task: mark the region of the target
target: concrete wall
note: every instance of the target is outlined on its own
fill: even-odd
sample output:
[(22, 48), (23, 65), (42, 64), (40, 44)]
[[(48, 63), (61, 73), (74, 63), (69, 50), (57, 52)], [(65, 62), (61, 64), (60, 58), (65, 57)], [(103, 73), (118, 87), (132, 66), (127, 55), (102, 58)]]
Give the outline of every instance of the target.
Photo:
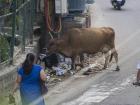
[[(13, 86), (16, 76), (17, 67), (13, 67), (11, 70), (3, 75), (0, 76), (0, 93), (3, 92), (1, 93), (6, 93), (10, 91), (13, 87)], [(6, 71), (1, 71), (0, 73), (3, 72), (4, 72)]]
[(7, 65), (9, 64), (1, 66), (0, 67), (0, 93), (2, 93), (6, 94), (10, 92), (13, 88), (17, 74), (17, 70), (23, 62), (25, 59), (27, 53), (31, 52), (35, 53), (36, 51), (36, 46), (37, 48), (36, 42), (34, 45), (26, 47), (25, 49), (25, 53), (19, 53), (15, 58), (14, 56), (14, 61), (13, 65)]

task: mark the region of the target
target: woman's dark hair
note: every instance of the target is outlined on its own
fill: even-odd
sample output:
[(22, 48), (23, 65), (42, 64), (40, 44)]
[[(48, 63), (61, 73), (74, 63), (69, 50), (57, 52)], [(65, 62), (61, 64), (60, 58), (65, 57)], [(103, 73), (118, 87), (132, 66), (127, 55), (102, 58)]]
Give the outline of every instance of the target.
[(28, 53), (24, 62), (22, 66), (23, 66), (24, 74), (28, 74), (27, 75), (31, 73), (33, 65), (35, 59), (35, 55), (31, 53)]

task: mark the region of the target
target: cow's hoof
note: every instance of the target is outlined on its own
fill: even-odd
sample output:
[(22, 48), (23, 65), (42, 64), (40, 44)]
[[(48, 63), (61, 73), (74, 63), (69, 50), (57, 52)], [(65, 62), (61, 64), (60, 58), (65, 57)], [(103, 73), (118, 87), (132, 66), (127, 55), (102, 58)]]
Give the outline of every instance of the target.
[(84, 72), (83, 75), (90, 75), (90, 73), (88, 72)]
[(115, 71), (120, 71), (120, 70), (119, 66), (117, 66)]
[(104, 66), (103, 69), (104, 70), (106, 70), (108, 68)]
[(140, 86), (140, 83), (138, 82), (134, 82), (133, 85), (135, 85)]

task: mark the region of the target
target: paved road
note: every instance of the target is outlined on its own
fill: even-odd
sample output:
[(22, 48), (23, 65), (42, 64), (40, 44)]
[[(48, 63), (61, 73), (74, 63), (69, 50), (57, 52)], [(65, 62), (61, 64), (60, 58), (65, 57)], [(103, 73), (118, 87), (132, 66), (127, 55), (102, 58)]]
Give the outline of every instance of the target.
[[(136, 87), (132, 85), (132, 82), (135, 81), (136, 73), (136, 64), (140, 58), (140, 26), (140, 5), (139, 7), (140, 1), (138, 0), (127, 0), (125, 6), (121, 8), (123, 9), (121, 11), (115, 10), (112, 7), (109, 1), (110, 0), (96, 0), (96, 11), (94, 15), (97, 18), (96, 21), (92, 21), (92, 26), (96, 27), (101, 26), (110, 26), (114, 28), (116, 33), (116, 45), (119, 55), (119, 63), (121, 70), (120, 72), (113, 72), (111, 67), (108, 71), (102, 73), (97, 76), (93, 77), (83, 77), (81, 80), (81, 77), (78, 81), (80, 82), (71, 83), (66, 90), (66, 87), (62, 89), (62, 88), (54, 94), (50, 94), (52, 95), (47, 99), (48, 103), (48, 105), (140, 105), (140, 87)], [(75, 80), (70, 80), (73, 81)]]

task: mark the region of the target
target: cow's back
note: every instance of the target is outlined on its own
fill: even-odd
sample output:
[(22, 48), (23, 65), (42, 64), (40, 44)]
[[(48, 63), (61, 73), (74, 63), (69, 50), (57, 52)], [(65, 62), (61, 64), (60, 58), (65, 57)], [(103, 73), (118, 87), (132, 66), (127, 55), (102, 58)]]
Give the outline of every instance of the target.
[(68, 31), (67, 36), (67, 41), (71, 47), (72, 47), (74, 51), (75, 50), (79, 52), (95, 53), (97, 52), (101, 49), (106, 45), (108, 45), (112, 47), (114, 47), (114, 36), (115, 38), (114, 30), (111, 28), (107, 27), (103, 27), (101, 28), (74, 28)]

